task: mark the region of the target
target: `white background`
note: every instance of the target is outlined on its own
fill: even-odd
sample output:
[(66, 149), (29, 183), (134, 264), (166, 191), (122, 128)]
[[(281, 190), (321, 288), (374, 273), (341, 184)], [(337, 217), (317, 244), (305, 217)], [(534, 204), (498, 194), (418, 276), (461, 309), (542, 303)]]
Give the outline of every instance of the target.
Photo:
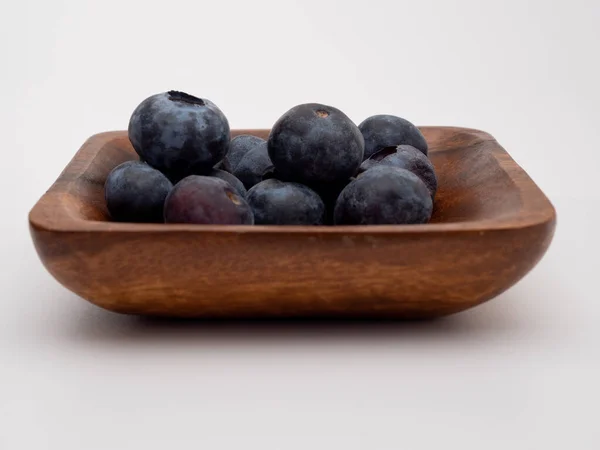
[[(0, 1), (0, 184), (0, 449), (17, 449), (369, 449), (474, 448), (497, 449), (600, 449), (598, 418), (600, 395), (599, 193), (600, 111), (600, 4), (597, 0), (543, 1), (353, 1), (83, 1)], [(45, 272), (34, 251), (27, 227), (27, 213), (91, 133), (126, 128), (131, 111), (146, 96), (170, 89), (184, 90), (214, 100), (228, 116), (232, 127), (268, 127), (291, 105), (314, 101), (337, 106), (358, 122), (374, 113), (395, 113), (422, 125), (459, 125), (491, 131), (547, 194), (559, 212), (556, 238), (543, 261), (518, 285), (492, 302), (445, 320), (421, 324), (182, 324), (121, 317), (95, 308), (64, 289)]]

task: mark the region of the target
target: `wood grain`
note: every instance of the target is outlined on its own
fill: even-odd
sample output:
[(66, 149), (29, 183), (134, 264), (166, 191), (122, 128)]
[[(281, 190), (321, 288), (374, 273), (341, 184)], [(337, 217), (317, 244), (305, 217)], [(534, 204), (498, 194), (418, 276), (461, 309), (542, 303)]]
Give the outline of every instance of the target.
[[(30, 213), (30, 230), (38, 253), (47, 270), (65, 287), (102, 308), (123, 313), (183, 317), (232, 318), (237, 317), (366, 317), (405, 318), (435, 317), (459, 312), (495, 297), (521, 279), (538, 262), (550, 244), (555, 228), (555, 210), (542, 192), (489, 134), (475, 130), (445, 127), (422, 127), (430, 146), (430, 156), (440, 179), (432, 221), (427, 225), (331, 227), (221, 226), (112, 223), (108, 219), (103, 193), (104, 180), (113, 166), (136, 157), (125, 132), (110, 132), (92, 136)], [(235, 130), (234, 135), (246, 133), (266, 137), (269, 130)]]

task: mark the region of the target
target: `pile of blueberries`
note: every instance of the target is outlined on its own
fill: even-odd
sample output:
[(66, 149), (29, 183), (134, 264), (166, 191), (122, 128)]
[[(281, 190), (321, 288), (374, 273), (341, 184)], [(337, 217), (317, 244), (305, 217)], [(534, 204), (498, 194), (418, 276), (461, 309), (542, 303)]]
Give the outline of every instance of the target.
[(357, 127), (341, 110), (317, 103), (299, 105), (286, 112), (275, 124), (266, 140), (250, 135), (240, 135), (232, 139), (227, 118), (213, 102), (178, 91), (171, 91), (146, 98), (133, 112), (128, 127), (129, 138), (141, 161), (124, 162), (111, 171), (105, 183), (105, 196), (110, 216), (116, 221), (212, 224), (322, 225), (418, 224), (427, 222), (431, 217), (437, 181), (434, 169), (427, 156), (428, 144), (419, 129), (405, 119), (389, 115), (370, 116)]

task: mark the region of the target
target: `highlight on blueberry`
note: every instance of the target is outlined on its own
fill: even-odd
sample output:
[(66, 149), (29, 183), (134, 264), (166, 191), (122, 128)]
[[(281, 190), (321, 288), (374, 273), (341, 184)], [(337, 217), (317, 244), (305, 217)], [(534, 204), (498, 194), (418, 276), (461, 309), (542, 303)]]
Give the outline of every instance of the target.
[(148, 97), (137, 107), (130, 118), (128, 134), (133, 147), (140, 157), (151, 166), (161, 171), (175, 182), (189, 174), (206, 174), (225, 156), (230, 142), (230, 130), (228, 121), (220, 109), (209, 100), (198, 98), (183, 92), (169, 91)]

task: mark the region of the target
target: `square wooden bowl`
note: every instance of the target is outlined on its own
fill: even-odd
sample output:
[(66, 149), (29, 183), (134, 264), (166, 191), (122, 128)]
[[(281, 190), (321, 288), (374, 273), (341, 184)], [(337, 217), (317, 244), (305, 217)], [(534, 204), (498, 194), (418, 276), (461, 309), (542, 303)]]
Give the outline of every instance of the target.
[[(541, 258), (551, 242), (555, 226), (555, 210), (541, 191), (490, 134), (476, 130), (444, 127), (421, 128), (430, 146), (430, 156), (440, 180), (432, 221), (427, 225), (326, 227), (274, 226), (217, 226), (116, 223), (109, 221), (102, 188), (108, 173), (118, 164), (137, 157), (124, 131), (96, 134), (85, 143), (48, 192), (36, 203), (29, 216), (31, 233), (38, 253), (47, 270), (65, 287), (98, 306), (115, 312), (160, 316), (234, 318), (245, 317), (358, 317), (415, 318), (441, 316), (462, 311), (497, 296), (524, 276)], [(231, 134), (252, 134), (266, 138), (269, 130), (236, 130)]]

